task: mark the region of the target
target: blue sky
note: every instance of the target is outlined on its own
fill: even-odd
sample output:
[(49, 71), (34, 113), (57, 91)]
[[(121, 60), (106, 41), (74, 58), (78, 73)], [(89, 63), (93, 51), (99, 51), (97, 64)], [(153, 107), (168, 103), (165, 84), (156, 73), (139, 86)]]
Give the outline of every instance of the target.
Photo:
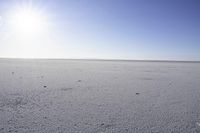
[[(170, 60), (200, 60), (200, 0), (55, 0), (35, 0), (31, 1), (1, 0), (0, 5), (0, 57), (31, 58), (87, 58), (110, 59), (133, 59)], [(8, 13), (9, 12), (15, 12), (15, 6), (26, 6), (31, 4), (31, 8), (44, 13), (46, 17), (46, 28), (43, 33), (39, 34), (38, 33), (29, 35), (29, 37), (22, 35), (19, 38), (19, 31), (14, 32), (9, 24)]]

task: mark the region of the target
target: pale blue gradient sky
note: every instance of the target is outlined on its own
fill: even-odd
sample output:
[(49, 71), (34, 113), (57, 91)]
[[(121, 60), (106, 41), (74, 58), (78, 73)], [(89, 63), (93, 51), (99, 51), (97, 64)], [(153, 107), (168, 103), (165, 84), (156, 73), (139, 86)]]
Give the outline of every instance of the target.
[[(87, 58), (110, 59), (133, 59), (172, 60), (200, 60), (200, 0), (34, 0), (30, 1), (10, 0), (0, 0), (0, 57), (45, 58)], [(27, 37), (28, 36), (19, 36), (16, 30), (14, 33), (8, 22), (8, 14), (15, 10), (14, 6), (26, 5), (28, 2), (32, 7), (42, 12), (45, 14), (47, 24), (41, 33)]]

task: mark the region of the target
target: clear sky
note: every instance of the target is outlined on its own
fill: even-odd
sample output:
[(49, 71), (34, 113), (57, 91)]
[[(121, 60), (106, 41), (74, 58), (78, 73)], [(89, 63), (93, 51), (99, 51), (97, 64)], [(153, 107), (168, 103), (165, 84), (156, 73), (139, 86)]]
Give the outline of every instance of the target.
[(30, 1), (20, 0), (0, 0), (0, 57), (29, 58), (71, 58), (126, 59), (136, 59), (141, 60), (145, 59), (158, 60), (200, 60), (200, 0), (34, 0)]

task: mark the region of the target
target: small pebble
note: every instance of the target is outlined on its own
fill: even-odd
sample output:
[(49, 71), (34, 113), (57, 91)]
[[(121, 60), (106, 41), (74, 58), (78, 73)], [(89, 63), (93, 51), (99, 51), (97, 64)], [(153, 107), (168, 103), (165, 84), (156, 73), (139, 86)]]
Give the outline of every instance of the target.
[(104, 126), (104, 123), (102, 123), (101, 126)]
[(141, 93), (136, 93), (136, 95), (139, 95)]

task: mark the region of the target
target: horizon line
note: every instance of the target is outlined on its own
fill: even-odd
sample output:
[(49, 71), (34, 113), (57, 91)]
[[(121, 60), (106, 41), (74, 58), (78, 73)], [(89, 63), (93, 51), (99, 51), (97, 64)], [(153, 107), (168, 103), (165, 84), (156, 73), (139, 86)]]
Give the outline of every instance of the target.
[(17, 58), (11, 57), (0, 57), (0, 60), (4, 59), (23, 60), (79, 60), (94, 61), (127, 61), (128, 63), (128, 61), (132, 62), (130, 61), (137, 62), (181, 62), (185, 63), (183, 62), (188, 63), (186, 62), (191, 63), (200, 63), (200, 60), (176, 60), (162, 59), (164, 60), (157, 59), (159, 60), (155, 59), (123, 59), (109, 58), (111, 59), (107, 58), (109, 59), (97, 58), (23, 58), (15, 57)]

